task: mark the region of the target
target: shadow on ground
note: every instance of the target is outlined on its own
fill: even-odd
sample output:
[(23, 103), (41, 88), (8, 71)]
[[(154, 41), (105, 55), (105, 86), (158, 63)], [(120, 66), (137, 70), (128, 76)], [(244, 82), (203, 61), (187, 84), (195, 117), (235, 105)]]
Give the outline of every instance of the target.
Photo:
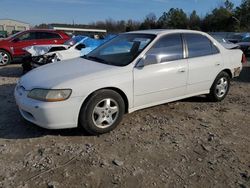
[(0, 67), (0, 77), (9, 77), (7, 78), (14, 77), (18, 77), (22, 76), (22, 68), (21, 66), (13, 65), (6, 65), (8, 66)]
[(250, 66), (245, 66), (247, 67), (243, 67), (243, 69), (239, 77), (235, 79), (233, 79), (237, 82), (250, 83)]
[(189, 98), (181, 100), (181, 102), (185, 102), (196, 103), (214, 103), (210, 101), (212, 100), (208, 100), (210, 99), (205, 95), (199, 95), (201, 96), (196, 96)]

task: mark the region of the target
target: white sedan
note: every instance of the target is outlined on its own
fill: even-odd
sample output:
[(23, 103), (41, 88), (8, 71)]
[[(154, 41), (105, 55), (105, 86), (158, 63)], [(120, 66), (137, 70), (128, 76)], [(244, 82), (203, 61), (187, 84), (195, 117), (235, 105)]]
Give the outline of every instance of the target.
[(47, 65), (31, 71), (20, 79), (15, 89), (15, 96), (17, 104), (22, 115), (27, 120), (45, 128), (52, 129), (73, 128), (81, 125), (85, 130), (92, 134), (100, 134), (108, 132), (114, 129), (121, 121), (124, 113), (130, 113), (137, 110), (206, 93), (212, 101), (220, 101), (224, 99), (229, 91), (230, 83), (230, 79), (239, 75), (242, 68), (242, 62), (243, 52), (237, 49), (231, 50), (226, 49), (218, 42), (210, 36), (202, 32), (185, 30), (148, 30), (121, 34), (93, 51), (86, 56), (66, 61), (63, 63), (55, 63)]

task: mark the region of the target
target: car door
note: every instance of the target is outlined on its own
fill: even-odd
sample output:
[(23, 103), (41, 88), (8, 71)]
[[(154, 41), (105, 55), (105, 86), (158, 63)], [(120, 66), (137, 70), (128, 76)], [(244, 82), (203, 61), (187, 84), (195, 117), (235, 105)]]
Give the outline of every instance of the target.
[(207, 36), (200, 34), (184, 34), (184, 38), (186, 42), (187, 46), (188, 54), (188, 63), (189, 69), (187, 89), (187, 93), (191, 95), (195, 94), (206, 93), (208, 92), (212, 84), (216, 77), (223, 68), (223, 62), (222, 57), (219, 50)]
[(36, 34), (35, 32), (25, 32), (20, 35), (19, 35), (11, 41), (11, 47), (13, 51), (13, 55), (16, 56), (21, 56), (25, 54), (26, 52), (22, 49), (28, 46), (36, 45), (36, 39), (37, 41)]
[(134, 68), (134, 107), (143, 107), (160, 104), (168, 101), (172, 99), (177, 99), (182, 96), (186, 95), (186, 89), (188, 69), (187, 61), (185, 58), (184, 60), (183, 42), (182, 38), (180, 34), (172, 34), (161, 37), (146, 54), (146, 56), (150, 55), (154, 55), (160, 57), (160, 63), (154, 64), (150, 64), (146, 66)]
[(61, 44), (61, 38), (59, 34), (51, 32), (39, 32), (41, 31), (37, 32), (37, 42), (35, 42), (39, 45), (43, 45), (56, 44)]

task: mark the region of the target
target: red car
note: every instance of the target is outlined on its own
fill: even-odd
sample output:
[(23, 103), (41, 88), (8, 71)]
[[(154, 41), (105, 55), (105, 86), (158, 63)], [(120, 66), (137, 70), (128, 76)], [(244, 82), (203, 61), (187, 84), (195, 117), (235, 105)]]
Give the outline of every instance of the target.
[(65, 33), (61, 31), (49, 30), (28, 30), (26, 31), (20, 32), (5, 39), (0, 40), (0, 66), (6, 65), (10, 63), (13, 59), (21, 58), (25, 56), (27, 52), (24, 51), (23, 48), (28, 46), (37, 45), (59, 44), (63, 44), (66, 41), (70, 39), (70, 36)]

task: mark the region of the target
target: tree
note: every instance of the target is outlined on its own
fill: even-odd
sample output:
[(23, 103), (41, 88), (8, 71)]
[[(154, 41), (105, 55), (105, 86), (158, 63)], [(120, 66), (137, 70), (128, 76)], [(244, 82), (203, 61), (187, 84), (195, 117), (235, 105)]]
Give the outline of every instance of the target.
[(139, 30), (140, 24), (139, 22), (134, 21), (131, 19), (127, 21), (126, 26), (126, 32), (137, 30)]
[[(106, 29), (112, 33), (118, 33), (127, 31), (131, 31), (141, 29), (155, 29), (159, 28), (180, 29), (185, 29), (187, 28), (196, 30), (211, 31), (219, 32), (220, 31), (226, 32), (233, 31), (250, 31), (250, 0), (242, 0), (242, 4), (235, 8), (231, 0), (225, 0), (223, 4), (210, 12), (203, 18), (200, 17), (195, 10), (188, 16), (182, 9), (177, 8), (173, 8), (163, 13), (161, 17), (157, 20), (156, 14), (151, 13), (146, 16), (142, 22), (135, 21), (131, 19), (129, 20), (123, 20), (117, 21), (112, 19), (108, 19), (104, 21), (99, 21), (91, 23), (88, 25), (78, 24), (74, 24), (73, 26), (83, 28), (95, 28)], [(35, 27), (39, 28), (49, 28), (49, 24), (42, 24)], [(60, 24), (61, 26), (70, 27), (73, 25), (70, 24)]]
[(224, 6), (228, 11), (232, 12), (234, 8), (234, 5), (231, 1), (227, 0), (226, 0), (224, 4)]
[(48, 29), (49, 27), (49, 25), (44, 23), (43, 23), (39, 25), (34, 26), (36, 27), (34, 28), (41, 29)]
[(250, 0), (242, 0), (242, 2), (240, 6), (236, 8), (235, 13), (235, 19), (237, 20), (240, 32), (241, 31), (249, 31), (250, 29)]
[(154, 13), (150, 13), (150, 15), (149, 13), (141, 24), (140, 29), (156, 29), (157, 27), (157, 18), (155, 14)]
[(190, 14), (189, 20), (189, 24), (188, 24), (190, 29), (197, 30), (201, 30), (201, 20), (199, 16), (197, 14), (195, 10)]
[(220, 8), (216, 8), (209, 14), (207, 14), (203, 21), (203, 25), (202, 29), (205, 31), (235, 31), (236, 27), (235, 21), (233, 18), (234, 16), (232, 8), (233, 4), (229, 4), (231, 3), (228, 1), (226, 1), (224, 6), (218, 7)]
[(176, 8), (171, 8), (168, 12), (164, 12), (162, 16), (159, 18), (158, 22), (158, 26), (161, 28), (178, 29), (186, 29), (188, 25), (188, 19), (186, 13), (181, 9)]

